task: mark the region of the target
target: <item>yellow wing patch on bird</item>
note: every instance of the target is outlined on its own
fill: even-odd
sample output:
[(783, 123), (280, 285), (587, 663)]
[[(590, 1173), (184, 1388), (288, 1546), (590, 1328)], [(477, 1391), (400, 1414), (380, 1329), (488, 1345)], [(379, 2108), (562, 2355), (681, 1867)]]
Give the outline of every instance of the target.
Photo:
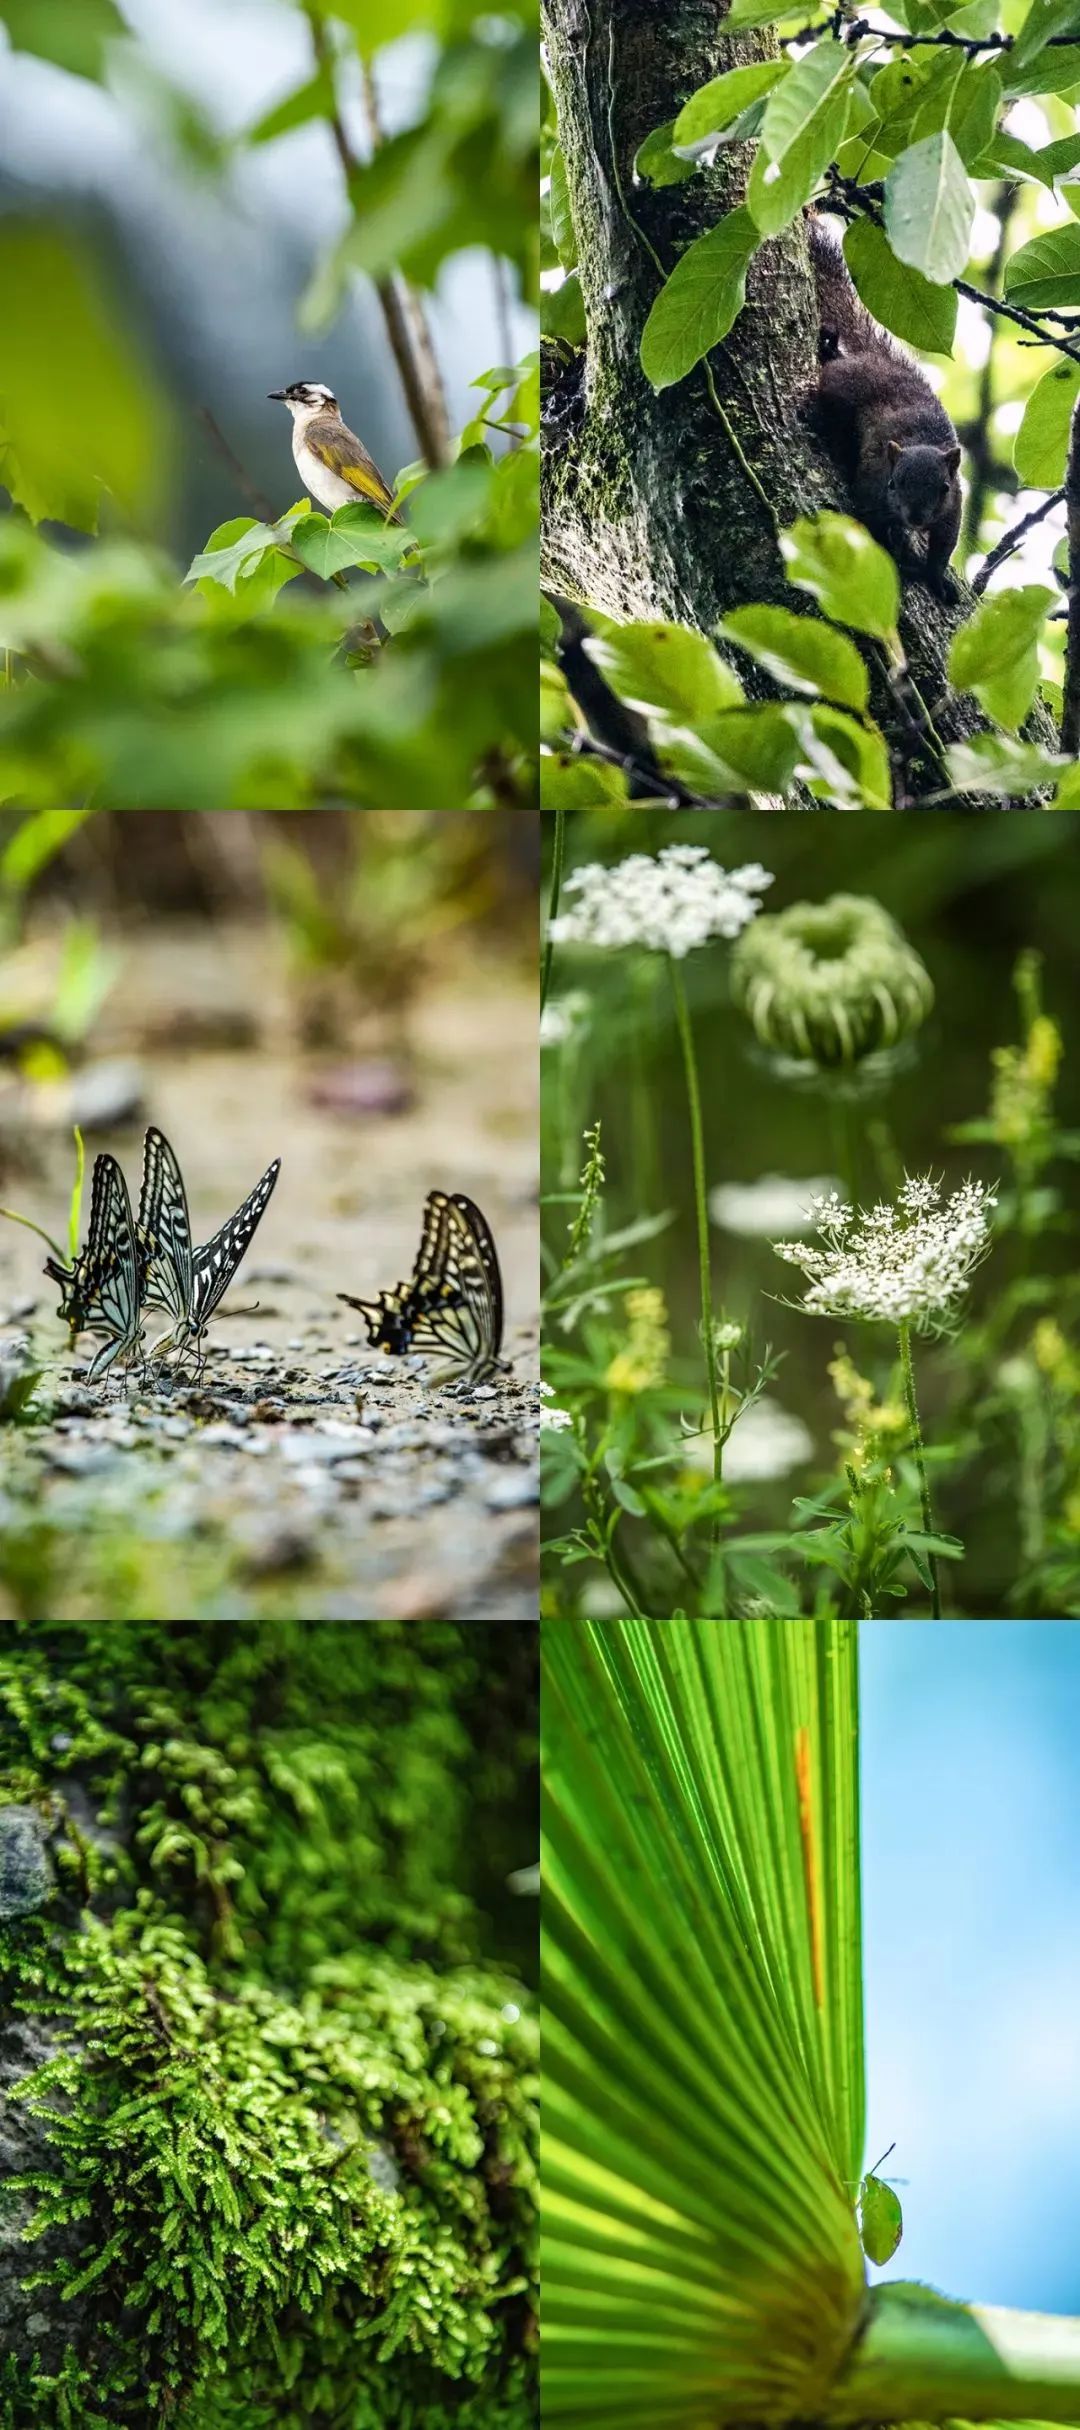
[[(309, 429), (305, 436), (306, 445), (319, 460), (354, 490), (358, 498), (368, 500), (384, 512), (392, 508), (392, 493), (370, 459), (353, 459), (344, 455), (339, 449), (315, 436)], [(395, 512), (390, 518), (396, 522), (401, 519)]]

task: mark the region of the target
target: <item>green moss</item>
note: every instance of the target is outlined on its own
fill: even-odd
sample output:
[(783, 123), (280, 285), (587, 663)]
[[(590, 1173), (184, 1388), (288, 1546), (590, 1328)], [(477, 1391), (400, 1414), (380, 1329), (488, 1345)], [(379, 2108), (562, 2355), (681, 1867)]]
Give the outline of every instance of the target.
[(60, 1887), (55, 1905), (0, 1938), (0, 2006), (48, 2033), (48, 2055), (15, 2096), (40, 2137), (34, 2167), (8, 2185), (33, 2211), (25, 2321), (44, 2320), (0, 2366), (3, 2430), (96, 2430), (96, 2424), (340, 2430), (523, 2430), (533, 2414), (532, 2248), (535, 2037), (522, 1986), (489, 1956), (508, 1946), (505, 1920), (484, 1915), (485, 1891), (532, 1854), (526, 1798), (532, 1632), (446, 1626), (264, 1629), (240, 1622), (225, 1627), (8, 1629), (0, 1660), (0, 1745), (6, 1794), (47, 1817)]

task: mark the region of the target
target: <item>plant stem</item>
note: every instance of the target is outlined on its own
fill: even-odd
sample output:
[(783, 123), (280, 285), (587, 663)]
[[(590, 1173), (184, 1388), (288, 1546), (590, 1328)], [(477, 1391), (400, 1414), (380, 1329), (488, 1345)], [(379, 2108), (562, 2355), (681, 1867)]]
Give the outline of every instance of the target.
[[(708, 1380), (713, 1442), (713, 1477), (718, 1487), (722, 1479), (722, 1435), (717, 1357), (711, 1290), (710, 1257), (704, 1150), (699, 1081), (688, 1005), (678, 962), (669, 955), (668, 962), (684, 1065), (690, 1122), (699, 1261), (702, 1332)], [(711, 1539), (714, 1553), (719, 1539), (719, 1516), (714, 1512)]]
[(923, 2299), (923, 2289), (907, 2289), (887, 2303), (888, 2287), (871, 2296), (868, 2320), (849, 2361), (821, 2407), (822, 2418), (834, 2425), (924, 2419), (937, 2422), (956, 2415), (969, 2419), (1077, 2421), (1080, 2398), (1080, 2320)]
[(558, 912), (563, 872), (565, 848), (565, 809), (560, 807), (555, 810), (555, 827), (550, 895), (548, 913), (548, 929), (543, 959), (541, 979), (540, 1009), (542, 1014), (548, 993), (554, 950), (552, 927)]
[[(923, 1530), (928, 1535), (933, 1535), (933, 1518), (924, 1453), (924, 1447), (917, 1402), (909, 1320), (901, 1320), (898, 1328), (905, 1397), (919, 1482)], [(929, 1552), (927, 1557), (932, 1583), (932, 1617), (939, 1620), (942, 1616), (939, 1577), (935, 1557)]]

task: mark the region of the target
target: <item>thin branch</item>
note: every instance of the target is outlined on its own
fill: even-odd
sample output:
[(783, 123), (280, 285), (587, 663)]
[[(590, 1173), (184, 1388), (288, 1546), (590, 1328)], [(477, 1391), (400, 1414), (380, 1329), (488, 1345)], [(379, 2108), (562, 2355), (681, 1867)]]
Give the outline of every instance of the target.
[[(449, 428), (446, 401), (427, 318), (418, 294), (403, 277), (391, 275), (374, 280), (392, 352), (424, 460), (434, 470), (449, 461)], [(361, 167), (335, 100), (328, 121), (346, 184), (350, 188)], [(334, 88), (334, 57), (326, 27), (312, 6), (306, 8), (315, 62)], [(383, 140), (374, 87), (366, 67), (364, 71), (365, 113), (374, 149)]]
[[(904, 48), (945, 46), (973, 55), (988, 52), (1008, 52), (1013, 48), (1017, 37), (1012, 34), (994, 33), (982, 38), (964, 37), (946, 27), (934, 34), (924, 35), (880, 29), (863, 18), (849, 19), (844, 7), (839, 7), (826, 17), (810, 22), (793, 34), (780, 38), (786, 42), (800, 43), (828, 33), (852, 46), (866, 36), (873, 44), (893, 45)], [(1080, 47), (1080, 36), (1068, 33), (1048, 38), (1042, 47)]]
[(992, 575), (1018, 548), (1029, 531), (1040, 523), (1066, 496), (1065, 489), (1058, 489), (1016, 522), (995, 545), (972, 580), (970, 588), (977, 597), (984, 592)]
[(239, 491), (260, 521), (273, 524), (277, 518), (277, 512), (271, 501), (252, 479), (235, 453), (209, 408), (203, 405), (198, 410), (199, 417), (218, 452), (229, 469)]
[(1061, 728), (1061, 748), (1075, 756), (1080, 752), (1080, 413), (1074, 408), (1072, 420), (1065, 489), (1067, 517), (1069, 579), (1063, 712)]

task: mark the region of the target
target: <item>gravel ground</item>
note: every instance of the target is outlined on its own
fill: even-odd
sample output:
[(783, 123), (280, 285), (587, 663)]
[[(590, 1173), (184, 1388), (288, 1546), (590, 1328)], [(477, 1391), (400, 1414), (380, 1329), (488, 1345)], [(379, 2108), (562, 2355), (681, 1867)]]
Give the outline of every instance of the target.
[[(156, 1390), (132, 1377), (86, 1387), (87, 1336), (70, 1360), (35, 1234), (0, 1225), (0, 1391), (27, 1366), (44, 1370), (26, 1423), (0, 1426), (0, 1615), (231, 1618), (237, 1616), (534, 1618), (537, 1610), (538, 1259), (536, 1193), (536, 994), (518, 970), (481, 966), (430, 992), (410, 1021), (410, 1047), (305, 1055), (296, 1043), (296, 1010), (272, 941), (260, 932), (187, 931), (130, 942), (99, 1050), (107, 1066), (75, 1079), (108, 1107), (108, 1055), (123, 1059), (131, 1118), (87, 1138), (88, 1157), (105, 1145), (120, 1157), (136, 1199), (143, 1125), (151, 1118), (170, 1136), (184, 1170), (196, 1239), (207, 1238), (277, 1153), (284, 1159), (279, 1184), (231, 1294), (242, 1312), (213, 1320), (203, 1378), (164, 1373)], [(334, 1293), (371, 1294), (410, 1272), (425, 1192), (434, 1185), (468, 1191), (488, 1214), (499, 1247), (507, 1298), (506, 1370), (482, 1386), (435, 1382), (426, 1361), (371, 1352), (358, 1317)], [(14, 1081), (0, 1090), (2, 1198), (63, 1238), (72, 1167), (67, 1099), (41, 1104)], [(254, 1044), (209, 1049), (199, 1036), (235, 1036), (241, 1012), (259, 1006)], [(396, 1110), (344, 1115), (325, 1105), (357, 1090)]]

